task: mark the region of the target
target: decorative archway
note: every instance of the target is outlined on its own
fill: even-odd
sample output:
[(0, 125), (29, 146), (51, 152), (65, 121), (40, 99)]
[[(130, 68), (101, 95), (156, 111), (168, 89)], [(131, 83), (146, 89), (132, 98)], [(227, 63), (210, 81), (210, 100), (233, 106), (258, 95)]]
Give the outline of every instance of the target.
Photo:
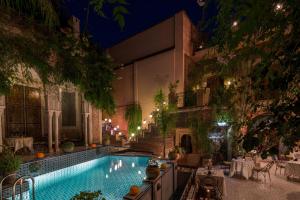
[(191, 135), (187, 134), (186, 134), (182, 136), (181, 139), (180, 145), (186, 152), (187, 153), (192, 153), (192, 139)]

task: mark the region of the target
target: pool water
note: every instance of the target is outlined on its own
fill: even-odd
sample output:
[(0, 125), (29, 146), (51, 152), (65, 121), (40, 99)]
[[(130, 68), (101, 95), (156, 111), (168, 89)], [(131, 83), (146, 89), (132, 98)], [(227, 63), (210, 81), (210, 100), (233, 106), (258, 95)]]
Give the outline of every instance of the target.
[(123, 198), (128, 192), (131, 185), (142, 185), (143, 180), (145, 177), (145, 171), (149, 157), (110, 156), (101, 158), (66, 168), (46, 174), (35, 177), (35, 192), (37, 200), (68, 200), (81, 191), (96, 191), (101, 190), (104, 197), (108, 200), (122, 200)]

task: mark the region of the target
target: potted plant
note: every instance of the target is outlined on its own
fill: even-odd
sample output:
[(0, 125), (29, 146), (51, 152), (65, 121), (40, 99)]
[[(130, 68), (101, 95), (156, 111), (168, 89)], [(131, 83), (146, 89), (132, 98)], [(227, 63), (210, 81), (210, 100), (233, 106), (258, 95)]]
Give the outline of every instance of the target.
[(61, 147), (64, 152), (66, 153), (70, 153), (74, 151), (75, 144), (72, 142), (66, 142), (64, 143), (63, 143)]
[[(22, 161), (21, 161), (20, 157), (16, 156), (14, 153), (14, 152), (7, 148), (4, 148), (2, 153), (0, 155), (0, 161), (1, 159), (0, 166), (0, 171), (3, 176), (6, 176), (10, 174), (16, 173), (19, 169)], [(16, 176), (11, 176), (7, 178), (7, 182), (12, 183), (16, 180)]]
[(104, 145), (110, 145), (110, 135), (106, 135), (104, 142)]
[(138, 186), (134, 185), (130, 187), (130, 189), (129, 194), (133, 196), (135, 196), (140, 192), (140, 188)]
[(93, 192), (87, 191), (82, 191), (78, 194), (76, 194), (73, 198), (72, 196), (71, 200), (104, 200), (106, 199), (102, 196), (102, 192), (100, 190), (98, 191)]
[(158, 162), (155, 160), (152, 159), (148, 161), (148, 165), (146, 169), (146, 175), (148, 180), (152, 180), (156, 178), (160, 175), (160, 170)]
[(178, 157), (178, 153), (174, 150), (170, 151), (168, 154), (168, 158), (171, 160), (176, 160)]

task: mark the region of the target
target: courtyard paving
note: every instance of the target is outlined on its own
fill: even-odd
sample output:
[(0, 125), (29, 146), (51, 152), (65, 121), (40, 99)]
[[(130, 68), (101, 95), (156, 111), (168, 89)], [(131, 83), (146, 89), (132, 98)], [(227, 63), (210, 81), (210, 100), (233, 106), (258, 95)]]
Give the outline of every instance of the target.
[(271, 183), (268, 181), (265, 183), (252, 180), (247, 180), (239, 178), (233, 178), (225, 177), (227, 194), (224, 199), (227, 200), (300, 200), (300, 182), (288, 181), (284, 175), (274, 175), (275, 171), (274, 165), (271, 171)]

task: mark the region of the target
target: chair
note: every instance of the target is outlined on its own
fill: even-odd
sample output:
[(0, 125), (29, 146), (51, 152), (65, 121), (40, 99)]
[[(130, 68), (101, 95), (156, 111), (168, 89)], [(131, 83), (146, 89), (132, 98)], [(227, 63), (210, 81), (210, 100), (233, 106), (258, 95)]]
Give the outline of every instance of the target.
[(274, 165), (274, 161), (270, 161), (266, 166), (262, 167), (255, 167), (253, 168), (253, 172), (256, 172), (257, 175), (257, 179), (258, 181), (258, 177), (259, 173), (263, 174), (265, 182), (266, 182), (266, 175), (268, 174), (270, 182), (271, 182), (270, 171), (271, 167)]
[(281, 176), (281, 170), (284, 169), (284, 171), (286, 167), (286, 163), (282, 161), (278, 160), (276, 160), (275, 163), (276, 166), (275, 173), (276, 176), (277, 170), (278, 168)]
[(209, 175), (205, 176), (206, 177), (201, 178), (200, 184), (197, 197), (198, 200), (213, 200), (211, 199), (217, 200), (221, 200), (222, 198), (222, 193), (221, 193), (219, 188), (218, 187), (217, 180), (213, 177)]

